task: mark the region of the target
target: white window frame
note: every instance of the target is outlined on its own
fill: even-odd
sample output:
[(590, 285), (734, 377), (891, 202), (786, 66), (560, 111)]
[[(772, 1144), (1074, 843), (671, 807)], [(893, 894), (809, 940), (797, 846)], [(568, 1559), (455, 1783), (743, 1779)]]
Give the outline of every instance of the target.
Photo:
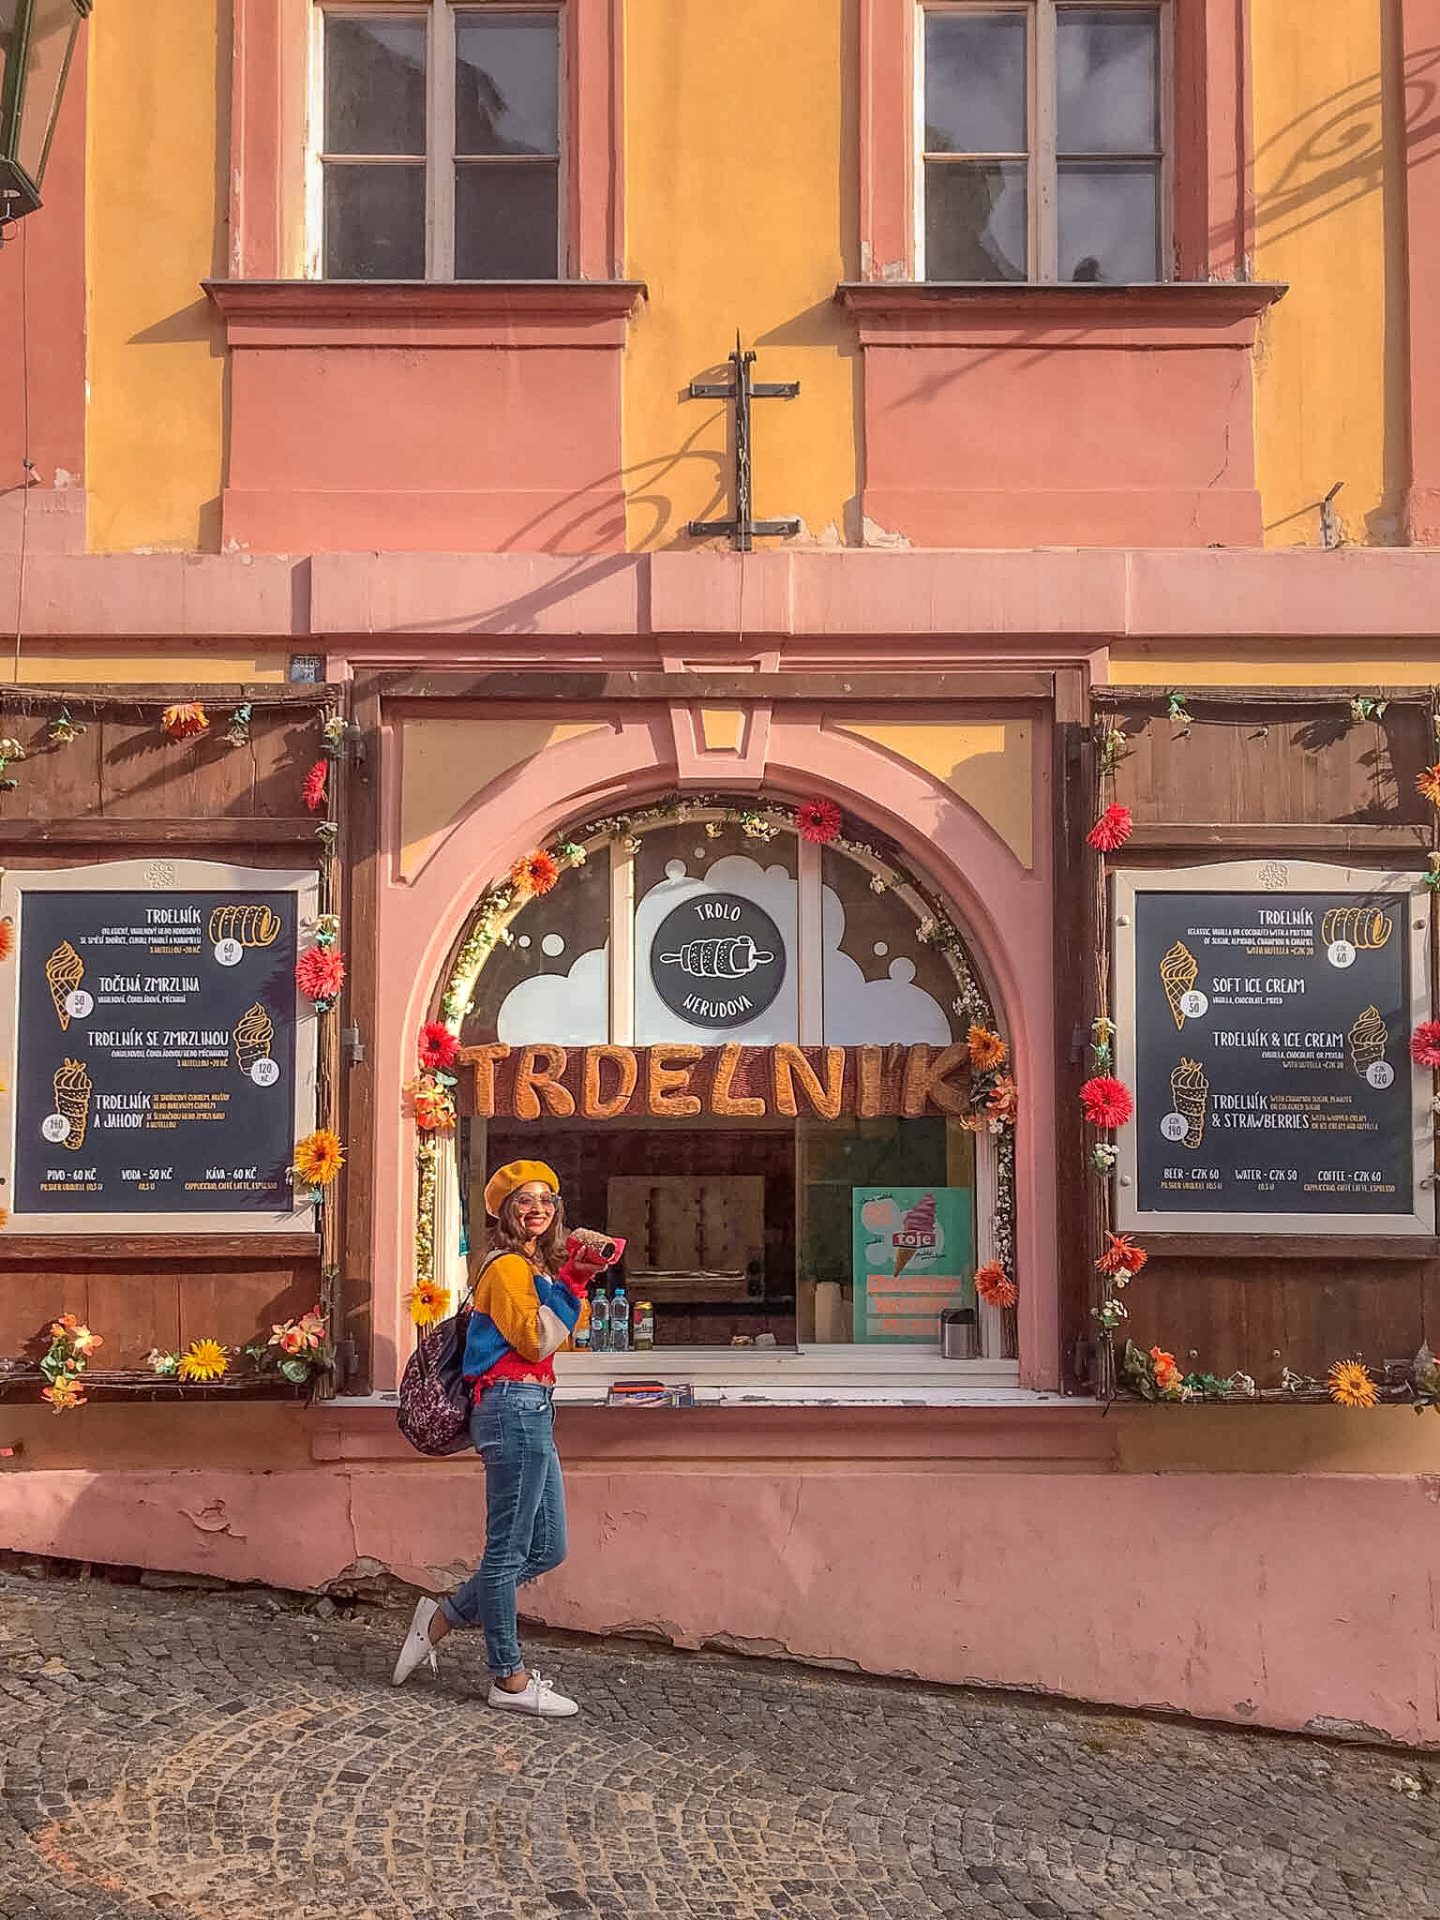
[[(568, 44), (566, 0), (312, 0), (306, 138), (305, 270), (307, 279), (326, 279), (324, 222), (325, 24), (327, 17), (425, 20), (427, 53), (425, 282), (455, 281), (455, 176), (458, 163), (455, 150), (456, 17), (489, 11), (549, 16), (555, 21), (557, 46), (557, 184), (556, 278), (565, 278), (570, 272), (568, 237)], [(466, 159), (465, 165), (506, 164), (503, 159)], [(346, 161), (364, 163), (368, 156), (348, 155)], [(380, 164), (396, 156), (373, 156)]]
[[(927, 163), (932, 159), (960, 162), (970, 159), (1023, 158), (1027, 166), (1027, 271), (1022, 281), (993, 284), (1071, 284), (1058, 282), (1057, 13), (1076, 7), (1159, 13), (1160, 152), (1147, 157), (1159, 160), (1159, 226), (1157, 250), (1161, 282), (1175, 277), (1174, 188), (1175, 105), (1173, 0), (923, 0), (915, 9), (913, 54), (913, 243), (918, 279), (927, 280), (926, 237)], [(960, 154), (928, 155), (925, 145), (926, 23), (930, 15), (1015, 13), (1027, 19), (1027, 152), (1023, 155)], [(1125, 156), (1105, 155), (1096, 158), (1112, 161)], [(1069, 154), (1068, 160), (1084, 160), (1089, 156)]]

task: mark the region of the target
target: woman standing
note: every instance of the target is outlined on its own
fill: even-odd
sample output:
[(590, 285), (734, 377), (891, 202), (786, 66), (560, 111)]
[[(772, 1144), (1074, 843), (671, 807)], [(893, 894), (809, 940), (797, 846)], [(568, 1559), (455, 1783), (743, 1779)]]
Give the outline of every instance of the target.
[(425, 1661), (436, 1667), (435, 1649), (452, 1628), (483, 1628), (492, 1680), (487, 1702), (494, 1707), (550, 1717), (573, 1716), (579, 1707), (523, 1664), (518, 1636), (516, 1589), (558, 1566), (567, 1554), (563, 1481), (553, 1435), (553, 1354), (566, 1342), (578, 1319), (587, 1284), (600, 1269), (585, 1249), (565, 1259), (565, 1228), (557, 1175), (544, 1163), (518, 1160), (501, 1168), (486, 1185), (483, 1201), (492, 1224), (474, 1287), (463, 1369), (474, 1395), (470, 1436), (485, 1465), (487, 1518), (484, 1554), (474, 1575), (442, 1602), (421, 1598), (394, 1669), (393, 1684), (400, 1685)]

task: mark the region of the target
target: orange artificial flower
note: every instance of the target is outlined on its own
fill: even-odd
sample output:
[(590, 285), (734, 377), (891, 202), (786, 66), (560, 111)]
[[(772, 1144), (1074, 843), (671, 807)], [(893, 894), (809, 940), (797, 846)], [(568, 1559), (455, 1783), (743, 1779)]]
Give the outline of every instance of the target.
[(967, 1043), (971, 1065), (976, 1071), (983, 1072), (995, 1071), (1004, 1064), (1008, 1056), (1008, 1047), (999, 1035), (979, 1025), (970, 1025), (967, 1036)]
[(512, 884), (522, 893), (544, 895), (553, 889), (560, 876), (560, 866), (551, 854), (542, 849), (534, 851), (516, 862), (511, 872)]
[(974, 1284), (977, 1295), (985, 1304), (1002, 1309), (1014, 1308), (1018, 1300), (1018, 1290), (1000, 1261), (994, 1260), (984, 1264), (975, 1271)]
[(77, 1408), (86, 1404), (83, 1386), (78, 1376), (71, 1374), (62, 1374), (49, 1386), (41, 1390), (41, 1398), (50, 1404), (57, 1414), (69, 1409)]
[(1433, 805), (1440, 808), (1440, 761), (1425, 768), (1416, 779), (1416, 791)]
[(309, 1186), (323, 1187), (334, 1181), (344, 1163), (344, 1150), (338, 1136), (330, 1129), (317, 1129), (298, 1142), (295, 1149), (294, 1171), (300, 1181)]
[(1181, 1375), (1174, 1354), (1161, 1349), (1157, 1346), (1150, 1350), (1156, 1386), (1163, 1392), (1173, 1391), (1181, 1385)]
[(6, 960), (13, 956), (15, 948), (15, 932), (13, 918), (0, 919), (0, 961)]
[(1332, 1400), (1338, 1405), (1359, 1408), (1369, 1408), (1376, 1405), (1378, 1396), (1376, 1385), (1363, 1363), (1356, 1361), (1336, 1362), (1329, 1370), (1327, 1385)]
[(209, 730), (210, 722), (203, 705), (199, 703), (177, 703), (165, 708), (162, 720), (162, 730), (173, 740), (182, 741), (205, 734)]

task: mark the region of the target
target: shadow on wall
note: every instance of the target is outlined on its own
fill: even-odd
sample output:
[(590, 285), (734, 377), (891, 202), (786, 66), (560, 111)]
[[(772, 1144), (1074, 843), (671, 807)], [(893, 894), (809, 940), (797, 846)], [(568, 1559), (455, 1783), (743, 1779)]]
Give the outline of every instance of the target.
[[(1387, 123), (1386, 75), (1373, 74), (1308, 109), (1257, 148), (1253, 164), (1253, 218), (1256, 240), (1269, 243), (1285, 238), (1383, 188), (1387, 155), (1394, 135)], [(1440, 156), (1440, 47), (1414, 50), (1404, 61), (1400, 84), (1399, 149), (1407, 170)], [(1212, 235), (1212, 244), (1223, 244), (1229, 232), (1223, 226)]]

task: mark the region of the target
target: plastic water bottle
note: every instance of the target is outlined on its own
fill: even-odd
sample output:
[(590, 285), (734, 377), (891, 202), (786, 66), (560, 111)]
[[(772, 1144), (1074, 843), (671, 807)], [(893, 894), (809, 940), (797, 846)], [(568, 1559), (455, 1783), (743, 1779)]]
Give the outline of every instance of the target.
[(623, 1287), (617, 1285), (610, 1306), (610, 1343), (612, 1352), (627, 1352), (630, 1347), (630, 1306)]
[(610, 1350), (610, 1304), (603, 1288), (597, 1288), (592, 1296), (590, 1306), (590, 1332), (589, 1351), (602, 1352)]

